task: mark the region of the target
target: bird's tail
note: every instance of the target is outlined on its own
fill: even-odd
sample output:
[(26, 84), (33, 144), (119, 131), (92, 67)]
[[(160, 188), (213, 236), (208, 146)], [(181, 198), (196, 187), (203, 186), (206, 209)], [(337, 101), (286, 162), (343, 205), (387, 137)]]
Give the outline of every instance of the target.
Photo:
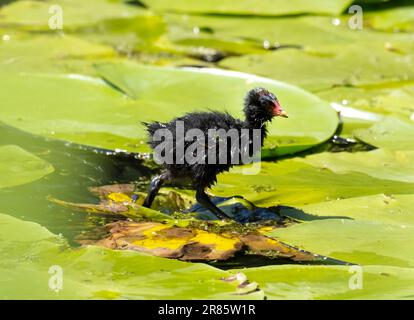
[(147, 131), (150, 136), (153, 136), (154, 134), (158, 129), (165, 128), (165, 127), (166, 126), (159, 122), (150, 122), (152, 123), (146, 122), (141, 122), (142, 125), (145, 126)]

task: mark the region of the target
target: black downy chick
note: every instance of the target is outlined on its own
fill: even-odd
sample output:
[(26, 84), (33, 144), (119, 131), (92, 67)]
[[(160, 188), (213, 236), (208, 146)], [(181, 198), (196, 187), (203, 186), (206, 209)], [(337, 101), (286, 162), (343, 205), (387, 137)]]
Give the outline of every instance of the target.
[[(164, 145), (164, 149), (161, 153), (165, 160), (167, 154), (171, 155), (171, 161), (162, 163), (164, 170), (161, 175), (157, 176), (151, 181), (147, 197), (144, 202), (144, 207), (150, 207), (155, 197), (163, 183), (180, 184), (188, 184), (196, 190), (196, 199), (204, 207), (221, 219), (229, 218), (222, 210), (215, 206), (205, 191), (206, 187), (211, 187), (216, 181), (216, 176), (220, 173), (229, 170), (234, 164), (231, 159), (235, 152), (242, 152), (243, 148), (241, 144), (242, 139), (241, 135), (248, 133), (250, 138), (254, 129), (260, 133), (259, 151), (267, 134), (266, 123), (272, 120), (276, 116), (287, 117), (287, 113), (282, 109), (275, 95), (263, 88), (255, 88), (248, 92), (244, 101), (244, 107), (245, 121), (236, 119), (227, 113), (217, 112), (202, 112), (190, 113), (174, 119), (168, 123), (145, 123), (150, 139), (149, 144), (154, 151), (154, 158), (160, 151), (156, 149), (166, 140), (163, 129), (171, 133), (169, 140), (173, 143)], [(227, 145), (220, 144), (218, 137), (209, 135), (209, 129), (224, 129), (226, 133), (231, 129), (237, 129), (237, 140), (226, 138)], [(196, 136), (191, 139), (187, 139), (181, 136), (177, 130), (178, 125), (183, 126), (184, 136), (191, 129), (199, 129), (205, 137)], [(197, 160), (189, 160), (183, 155), (176, 152), (180, 143), (182, 143), (181, 151), (188, 152)], [(249, 155), (257, 151), (252, 148), (252, 139), (248, 138)], [(219, 160), (224, 152), (228, 155), (224, 162)], [(163, 133), (164, 140), (157, 137), (159, 131)], [(201, 148), (196, 153), (194, 145)], [(211, 154), (211, 146), (213, 146), (213, 151)], [(212, 157), (217, 160), (212, 162)], [(207, 144), (213, 140), (213, 144)]]

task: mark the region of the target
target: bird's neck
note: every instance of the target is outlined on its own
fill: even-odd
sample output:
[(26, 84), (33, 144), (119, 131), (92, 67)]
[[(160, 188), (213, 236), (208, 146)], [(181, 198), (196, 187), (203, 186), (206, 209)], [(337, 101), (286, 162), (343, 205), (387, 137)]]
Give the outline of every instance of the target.
[(257, 129), (266, 130), (266, 121), (261, 121), (257, 120), (253, 121), (246, 119), (245, 124), (248, 129)]
[(244, 123), (246, 128), (252, 130), (257, 129), (261, 130), (261, 140), (263, 146), (263, 142), (266, 137), (267, 133), (266, 123), (271, 120), (271, 116), (270, 119), (268, 114), (264, 113), (260, 107), (253, 104), (245, 106), (245, 119)]
[(262, 108), (261, 107), (254, 104), (249, 104), (251, 105), (245, 105), (244, 109), (245, 115), (245, 122), (248, 128), (251, 129), (260, 129), (265, 128), (265, 126), (266, 122), (271, 120), (271, 118), (268, 113), (264, 112)]
[(254, 121), (247, 119), (245, 121), (245, 127), (250, 130), (260, 130), (260, 141), (262, 147), (263, 145), (265, 137), (266, 139), (267, 133), (266, 121), (262, 121), (255, 119)]
[(263, 119), (262, 117), (256, 115), (250, 116), (252, 115), (247, 115), (245, 121), (246, 127), (250, 129), (261, 129), (266, 130), (266, 125), (267, 119)]

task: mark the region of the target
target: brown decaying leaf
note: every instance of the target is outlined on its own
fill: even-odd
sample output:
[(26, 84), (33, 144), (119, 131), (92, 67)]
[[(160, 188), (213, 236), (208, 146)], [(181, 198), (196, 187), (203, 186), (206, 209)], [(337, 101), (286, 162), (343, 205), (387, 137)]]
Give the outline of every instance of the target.
[[(100, 204), (84, 204), (72, 203), (50, 198), (54, 203), (92, 213), (102, 213), (122, 216), (132, 220), (122, 220), (106, 225), (104, 232), (96, 232), (100, 237), (95, 234), (90, 234), (76, 240), (80, 243), (86, 245), (93, 244), (120, 250), (133, 250), (148, 253), (162, 257), (193, 261), (202, 260), (227, 260), (239, 252), (277, 258), (291, 259), (293, 261), (315, 261), (321, 257), (311, 253), (299, 250), (260, 233), (270, 227), (259, 226), (246, 228), (243, 224), (217, 221), (200, 221), (193, 218), (189, 220), (178, 220), (155, 210), (140, 206), (146, 194), (135, 192), (133, 184), (120, 184), (90, 188), (89, 191), (100, 198)], [(190, 196), (170, 190), (159, 198), (173, 207), (179, 207), (188, 205)], [(139, 196), (138, 202), (133, 202), (131, 197), (134, 193)]]
[[(109, 232), (110, 236), (92, 243), (114, 249), (126, 250), (125, 249), (149, 253), (158, 256), (183, 260), (225, 260), (233, 256), (238, 252), (242, 252), (248, 250), (258, 255), (287, 258), (296, 261), (315, 261), (318, 257), (308, 252), (305, 252), (289, 246), (276, 240), (257, 233), (242, 235), (235, 233), (228, 233), (218, 234), (198, 229), (173, 226), (155, 222), (143, 222), (119, 221), (106, 226)], [(91, 244), (91, 240), (83, 239), (80, 243), (87, 244)]]

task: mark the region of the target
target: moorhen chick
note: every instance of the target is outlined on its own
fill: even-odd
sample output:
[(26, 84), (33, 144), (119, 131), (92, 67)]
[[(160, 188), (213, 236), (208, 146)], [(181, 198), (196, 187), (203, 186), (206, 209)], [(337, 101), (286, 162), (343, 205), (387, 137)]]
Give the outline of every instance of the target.
[[(216, 181), (216, 176), (223, 171), (227, 171), (235, 164), (239, 164), (233, 159), (238, 159), (241, 153), (247, 149), (249, 156), (260, 150), (267, 133), (266, 128), (266, 122), (271, 121), (276, 116), (287, 117), (287, 113), (282, 109), (275, 95), (263, 88), (254, 88), (248, 92), (244, 100), (244, 107), (245, 121), (236, 119), (227, 113), (213, 111), (189, 113), (174, 119), (170, 122), (166, 123), (155, 122), (151, 123), (143, 123), (147, 128), (149, 136), (149, 145), (154, 151), (154, 159), (162, 165), (164, 169), (162, 173), (151, 181), (148, 193), (143, 205), (149, 208), (163, 183), (188, 184), (196, 190), (196, 200), (204, 207), (221, 219), (229, 219), (227, 215), (213, 203), (205, 191), (206, 187), (211, 187)], [(224, 129), (225, 133), (231, 132), (236, 135), (236, 139), (225, 136), (226, 145), (217, 135), (218, 129)], [(259, 134), (258, 148), (254, 146), (252, 136)], [(189, 138), (185, 135), (194, 132), (199, 134), (192, 134)], [(243, 145), (243, 141), (247, 141), (247, 147)], [(170, 161), (164, 161), (169, 156)], [(247, 140), (243, 140), (248, 133)], [(162, 161), (157, 161), (161, 157)]]

